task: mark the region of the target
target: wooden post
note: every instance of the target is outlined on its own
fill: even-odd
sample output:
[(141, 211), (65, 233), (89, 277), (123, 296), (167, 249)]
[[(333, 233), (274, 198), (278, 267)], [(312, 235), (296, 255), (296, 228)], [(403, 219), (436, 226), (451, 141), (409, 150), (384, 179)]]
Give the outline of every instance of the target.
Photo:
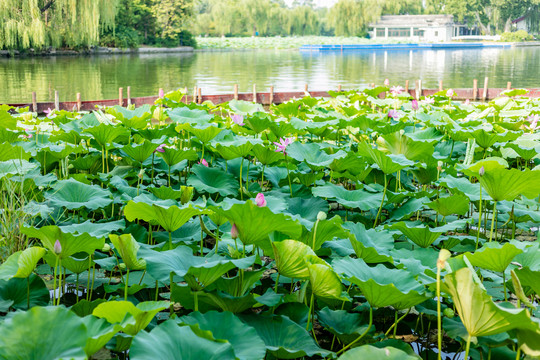
[(443, 82), (441, 79), (439, 82), (439, 91), (443, 91)]
[(257, 101), (257, 95), (256, 88), (256, 84), (253, 84), (253, 102), (256, 103)]
[(37, 112), (38, 111), (37, 102), (37, 97), (36, 92), (32, 92), (32, 110), (33, 112)]
[(483, 92), (482, 97), (482, 101), (485, 101), (487, 97), (488, 89), (488, 77), (485, 77), (484, 84)]
[(192, 102), (196, 103), (197, 101), (197, 86), (195, 86), (194, 89), (193, 93), (193, 97)]
[(76, 96), (77, 106), (76, 104), (77, 110), (79, 113), (81, 110), (82, 104), (81, 97), (81, 93), (77, 93)]
[(54, 101), (55, 105), (55, 110), (58, 111), (60, 110), (59, 105), (60, 101), (59, 103), (59, 94), (57, 90), (56, 89), (54, 93), (55, 99)]
[(306, 92), (308, 92), (308, 87), (309, 89), (308, 84), (305, 84), (304, 88), (304, 92), (308, 93)]
[(478, 81), (479, 80), (475, 79), (473, 81), (473, 94), (472, 96), (473, 100), (477, 100), (478, 98)]
[(511, 82), (509, 82), (511, 81), (507, 82), (507, 90), (511, 90)]
[(339, 84), (337, 90), (339, 92), (343, 91), (342, 90), (342, 86), (343, 85)]
[(198, 104), (201, 104), (202, 102), (202, 92), (201, 88), (198, 88)]
[(415, 85), (415, 91), (416, 99), (419, 100), (422, 95), (422, 81), (420, 80), (416, 80)]
[(119, 106), (123, 106), (123, 89), (121, 86), (119, 89), (119, 93), (118, 102)]
[(371, 88), (375, 88), (375, 83), (373, 83), (369, 86), (371, 86)]
[(270, 86), (270, 92), (269, 97), (270, 95), (269, 104), (270, 105), (272, 105), (274, 100), (274, 87), (272, 86)]
[(234, 84), (234, 100), (238, 100), (238, 84)]
[(405, 83), (405, 92), (408, 93), (409, 91), (409, 80), (406, 80)]
[(127, 88), (127, 105), (130, 106), (131, 104), (131, 88), (129, 85)]

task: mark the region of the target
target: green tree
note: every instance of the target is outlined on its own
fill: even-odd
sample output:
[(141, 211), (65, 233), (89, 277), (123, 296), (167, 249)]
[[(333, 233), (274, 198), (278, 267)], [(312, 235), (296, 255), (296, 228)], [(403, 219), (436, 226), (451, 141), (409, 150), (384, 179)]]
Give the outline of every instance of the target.
[(87, 0), (83, 1), (63, 0), (0, 0), (0, 48), (9, 49), (20, 49), (67, 46), (71, 47), (80, 46), (90, 46), (99, 42), (100, 27), (113, 27), (119, 0)]
[(160, 36), (163, 39), (176, 39), (184, 28), (185, 22), (193, 13), (193, 0), (160, 0), (158, 1), (153, 1), (152, 9), (157, 25)]

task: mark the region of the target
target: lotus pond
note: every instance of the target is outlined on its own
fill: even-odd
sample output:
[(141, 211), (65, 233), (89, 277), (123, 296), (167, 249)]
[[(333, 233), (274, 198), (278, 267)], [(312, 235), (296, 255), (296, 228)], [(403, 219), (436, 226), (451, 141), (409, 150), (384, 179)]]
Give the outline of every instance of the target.
[(539, 203), (540, 185), (540, 100), (521, 97), (527, 90), (512, 90), (488, 103), (456, 102), (452, 90), (440, 92), (431, 98), (414, 101), (399, 88), (377, 88), (331, 94), (332, 98), (316, 99), (308, 96), (265, 109), (259, 104), (237, 101), (221, 104), (183, 104), (181, 92), (167, 93), (152, 106), (102, 108), (90, 113), (50, 111), (46, 117), (4, 106), (0, 110), (0, 177), (1, 185), (0, 236), (0, 359), (81, 359), (90, 358), (159, 359), (404, 359), (431, 358), (515, 359), (540, 357), (540, 314), (537, 301), (540, 293)]

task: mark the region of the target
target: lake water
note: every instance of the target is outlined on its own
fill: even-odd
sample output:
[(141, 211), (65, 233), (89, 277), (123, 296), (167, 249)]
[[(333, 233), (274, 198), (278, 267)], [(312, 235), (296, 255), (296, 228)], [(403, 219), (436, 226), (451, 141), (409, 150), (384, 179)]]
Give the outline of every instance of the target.
[(179, 88), (199, 86), (204, 94), (232, 93), (234, 84), (238, 83), (240, 92), (251, 92), (255, 83), (259, 91), (267, 91), (272, 84), (276, 92), (283, 91), (303, 90), (306, 82), (311, 90), (323, 90), (336, 89), (340, 83), (344, 89), (366, 86), (371, 83), (382, 83), (386, 77), (394, 84), (404, 85), (406, 79), (410, 80), (412, 88), (415, 79), (422, 79), (424, 88), (437, 88), (439, 80), (443, 80), (445, 87), (472, 87), (473, 79), (477, 77), (482, 88), (484, 76), (489, 76), (489, 87), (505, 87), (508, 80), (515, 87), (540, 87), (540, 47), (517, 47), (508, 49), (420, 50), (369, 51), (322, 53), (301, 53), (296, 50), (270, 50), (207, 52), (187, 54), (116, 55), (96, 56), (15, 58), (0, 58), (0, 103), (30, 102), (32, 90), (37, 92), (38, 101), (53, 101), (54, 89), (59, 91), (61, 101), (75, 101), (77, 92), (81, 92), (83, 100), (111, 99), (118, 97), (118, 88), (131, 86), (131, 96), (136, 97), (157, 94), (160, 87), (167, 91)]

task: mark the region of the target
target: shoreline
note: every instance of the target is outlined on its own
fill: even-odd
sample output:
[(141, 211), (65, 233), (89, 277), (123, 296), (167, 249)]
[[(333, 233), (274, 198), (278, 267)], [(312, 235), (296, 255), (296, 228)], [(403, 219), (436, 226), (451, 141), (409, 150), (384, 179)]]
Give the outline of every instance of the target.
[(169, 53), (193, 53), (195, 49), (191, 47), (160, 48), (156, 47), (146, 47), (122, 49), (123, 48), (95, 47), (96, 48), (82, 50), (54, 49), (52, 48), (47, 50), (37, 51), (20, 52), (18, 51), (0, 50), (0, 57), (43, 57), (66, 56), (79, 56), (112, 55), (148, 54)]

